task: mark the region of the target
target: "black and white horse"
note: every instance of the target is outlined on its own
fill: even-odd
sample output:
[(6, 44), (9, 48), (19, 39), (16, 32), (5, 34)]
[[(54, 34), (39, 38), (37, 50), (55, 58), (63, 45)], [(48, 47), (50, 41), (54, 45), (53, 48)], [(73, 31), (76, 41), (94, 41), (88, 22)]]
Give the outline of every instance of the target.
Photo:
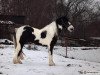
[(74, 28), (68, 20), (66, 16), (62, 16), (64, 17), (61, 17), (54, 21), (48, 25), (41, 29), (38, 29), (27, 25), (19, 27), (17, 30), (16, 35), (16, 44), (17, 42), (16, 46), (13, 59), (13, 63), (15, 64), (19, 63), (21, 64), (22, 62), (21, 61), (23, 58), (23, 53), (22, 49), (25, 43), (30, 42), (31, 42), (38, 45), (43, 45), (48, 47), (49, 57), (49, 66), (54, 66), (55, 64), (53, 61), (53, 48), (57, 41), (57, 38), (60, 31), (64, 28), (65, 28), (69, 31), (71, 32), (75, 29)]

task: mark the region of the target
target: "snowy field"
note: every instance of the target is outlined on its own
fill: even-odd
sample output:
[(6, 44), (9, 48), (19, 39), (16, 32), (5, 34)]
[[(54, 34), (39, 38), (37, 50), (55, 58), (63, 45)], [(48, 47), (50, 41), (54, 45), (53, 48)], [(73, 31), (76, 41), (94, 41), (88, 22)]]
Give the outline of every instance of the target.
[[(70, 58), (81, 60), (89, 61), (94, 62), (99, 62), (100, 64), (100, 47), (68, 47), (67, 50), (67, 56)], [(54, 53), (58, 54), (59, 55), (66, 56), (66, 48), (62, 47), (64, 48), (60, 47), (55, 47), (56, 49), (55, 48)]]
[[(5, 46), (5, 48), (2, 49), (2, 48), (0, 48), (0, 75), (100, 75), (100, 63), (97, 63), (97, 62), (84, 61), (84, 60), (76, 60), (76, 59), (70, 59), (70, 58), (66, 58), (61, 55), (66, 54), (64, 52), (65, 51), (65, 48), (63, 48), (59, 46), (59, 47), (55, 47), (55, 50), (54, 50), (54, 60), (56, 64), (56, 66), (48, 66), (48, 52), (47, 52), (47, 49), (44, 47), (39, 46), (37, 47), (38, 50), (27, 50), (25, 47), (23, 50), (26, 56), (25, 56), (25, 60), (23, 60), (23, 64), (14, 64), (12, 63), (13, 51), (14, 51), (14, 47), (13, 46)], [(90, 58), (92, 60), (92, 57), (94, 57), (94, 58), (97, 57), (98, 60), (100, 59), (98, 56), (98, 54), (100, 55), (100, 51), (99, 51), (99, 48), (86, 48), (90, 50), (85, 50), (85, 48), (72, 48), (70, 49), (70, 47), (68, 48), (68, 56), (73, 57), (78, 59), (77, 57), (79, 57), (80, 56), (81, 58), (80, 58), (81, 59), (81, 58), (87, 59), (87, 57)], [(84, 54), (86, 53), (86, 55), (92, 56), (92, 57), (89, 57), (84, 55), (84, 56), (81, 55), (83, 53)], [(81, 54), (78, 55), (79, 51)], [(61, 52), (60, 50), (62, 50)], [(95, 55), (97, 53), (97, 55)], [(94, 55), (96, 56), (94, 57)], [(73, 49), (75, 49), (73, 50)], [(77, 50), (77, 49), (79, 49)], [(96, 49), (94, 50), (94, 49)], [(97, 52), (95, 53), (95, 52)], [(93, 53), (91, 54), (91, 53)], [(82, 50), (83, 49), (83, 50)], [(91, 49), (91, 50), (90, 49)], [(93, 55), (93, 56), (92, 56)], [(84, 56), (85, 56), (85, 57)]]
[[(95, 62), (100, 62), (100, 47), (67, 47), (67, 57), (70, 58), (75, 59), (88, 61)], [(66, 47), (59, 46), (55, 46), (54, 49), (54, 53), (58, 55), (64, 56), (65, 58), (66, 54)], [(49, 51), (45, 49), (47, 48), (39, 46), (38, 49), (38, 50), (47, 51)]]

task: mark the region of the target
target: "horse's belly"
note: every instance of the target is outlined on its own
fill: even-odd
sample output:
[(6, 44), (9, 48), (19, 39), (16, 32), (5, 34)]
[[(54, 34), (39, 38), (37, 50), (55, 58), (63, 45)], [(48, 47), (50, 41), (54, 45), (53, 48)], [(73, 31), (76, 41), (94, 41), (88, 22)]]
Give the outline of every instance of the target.
[(52, 38), (48, 39), (46, 38), (44, 39), (40, 39), (39, 42), (40, 43), (43, 45), (48, 45), (46, 46), (50, 45), (51, 39)]

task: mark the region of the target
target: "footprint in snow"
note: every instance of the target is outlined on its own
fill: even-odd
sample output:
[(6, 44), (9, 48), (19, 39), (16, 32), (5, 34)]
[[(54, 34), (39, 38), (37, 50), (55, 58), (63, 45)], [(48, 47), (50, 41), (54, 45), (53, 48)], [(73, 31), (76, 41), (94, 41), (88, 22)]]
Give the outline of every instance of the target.
[(3, 74), (1, 71), (0, 74)]
[(74, 64), (67, 64), (66, 68), (67, 67), (82, 67), (82, 65)]

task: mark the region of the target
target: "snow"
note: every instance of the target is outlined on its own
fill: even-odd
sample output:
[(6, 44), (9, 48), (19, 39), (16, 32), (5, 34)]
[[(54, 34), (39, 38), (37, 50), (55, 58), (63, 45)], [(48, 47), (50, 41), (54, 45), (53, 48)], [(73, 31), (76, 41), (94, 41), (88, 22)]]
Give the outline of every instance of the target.
[[(81, 50), (85, 48), (83, 48), (79, 49), (81, 48), (76, 48), (79, 50), (76, 50), (68, 51), (68, 56), (70, 57), (74, 57), (76, 59), (80, 59), (93, 62), (100, 62), (100, 48), (96, 49), (83, 50)], [(73, 49), (73, 48), (72, 47), (72, 49)], [(74, 47), (74, 49), (75, 49), (75, 48)]]
[[(95, 62), (100, 62), (100, 47), (68, 47), (67, 50), (67, 56), (70, 58), (75, 58), (75, 59), (88, 61)], [(55, 46), (56, 50), (55, 48), (54, 53), (57, 53), (59, 55), (66, 56), (66, 49), (64, 46), (63, 48), (59, 46), (59, 47), (56, 48)]]
[(6, 40), (8, 43), (13, 43), (13, 42), (7, 39), (0, 39), (0, 43), (5, 43)]
[(10, 21), (6, 21), (0, 20), (0, 23), (3, 24), (14, 24), (14, 22)]
[(36, 50), (27, 50), (25, 47), (23, 50), (26, 56), (25, 55), (25, 60), (23, 60), (23, 64), (13, 64), (12, 61), (13, 54), (14, 48), (15, 47), (11, 45), (9, 46), (5, 46), (5, 48), (4, 49), (0, 49), (0, 74), (3, 75), (100, 75), (100, 63), (86, 61), (73, 59), (66, 58), (60, 55), (55, 53), (57, 49), (59, 52), (59, 48), (60, 50), (61, 48), (60, 46), (55, 48), (54, 56), (54, 60), (56, 64), (56, 66), (48, 66), (48, 53), (46, 48), (45, 47), (37, 46), (38, 48), (37, 52)]
[(100, 40), (100, 37), (89, 37), (92, 39), (96, 40)]
[[(76, 59), (81, 60), (89, 61), (94, 62), (100, 62), (100, 47), (67, 47), (67, 57)], [(54, 53), (58, 55), (60, 55), (64, 57), (66, 56), (66, 47), (59, 46), (55, 46), (54, 49)], [(41, 46), (37, 48), (40, 50), (42, 50), (47, 51), (45, 47), (41, 47)]]

